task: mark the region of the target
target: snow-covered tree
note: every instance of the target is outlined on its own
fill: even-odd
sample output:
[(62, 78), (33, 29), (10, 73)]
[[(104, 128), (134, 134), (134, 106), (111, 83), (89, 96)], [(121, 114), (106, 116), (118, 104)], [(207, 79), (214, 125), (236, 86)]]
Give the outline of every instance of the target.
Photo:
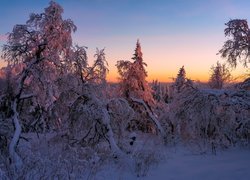
[(168, 89), (167, 85), (161, 84), (163, 83), (158, 82), (158, 80), (153, 80), (152, 85), (153, 95), (154, 99), (158, 102), (163, 102), (167, 103), (168, 101)]
[(87, 81), (99, 84), (102, 83), (106, 82), (106, 78), (108, 71), (108, 64), (106, 60), (104, 49), (99, 50), (97, 47), (96, 52), (97, 53), (93, 56), (97, 59), (94, 60), (94, 64), (92, 66), (88, 67), (87, 71), (84, 75), (86, 80)]
[(180, 93), (181, 90), (184, 86), (187, 79), (186, 78), (186, 74), (184, 66), (183, 66), (180, 68), (174, 83), (173, 86), (174, 90), (176, 93)]
[(163, 131), (161, 125), (152, 110), (152, 107), (155, 103), (152, 93), (152, 89), (146, 80), (147, 74), (145, 68), (146, 64), (143, 61), (142, 55), (141, 46), (138, 39), (136, 46), (135, 53), (132, 59), (134, 60), (133, 62), (127, 61), (122, 60), (117, 62), (116, 66), (117, 66), (120, 77), (121, 82), (120, 83), (122, 93), (129, 102), (135, 111), (137, 112), (134, 119), (134, 125), (131, 121), (130, 127), (141, 130), (145, 132), (158, 132), (163, 136)]
[(15, 129), (15, 131), (12, 139), (9, 145), (9, 152), (11, 161), (15, 167), (20, 167), (21, 163), (21, 160), (15, 150), (21, 133), (20, 114), (20, 101), (29, 97), (33, 97), (35, 94), (26, 94), (25, 90), (29, 79), (34, 78), (37, 83), (41, 83), (47, 89), (48, 105), (49, 107), (53, 98), (54, 75), (66, 71), (68, 63), (68, 56), (71, 50), (72, 41), (71, 37), (71, 33), (75, 31), (76, 27), (71, 20), (63, 20), (62, 16), (63, 10), (61, 6), (53, 1), (51, 1), (49, 7), (45, 8), (45, 12), (38, 14), (32, 13), (26, 24), (19, 25), (15, 25), (12, 32), (8, 36), (7, 44), (3, 48), (3, 58), (7, 61), (9, 65), (14, 66), (19, 64), (23, 64), (23, 68), (19, 74), (18, 77), (17, 87), (15, 87), (13, 96), (11, 100), (12, 118)]
[(173, 100), (170, 104), (168, 113), (164, 116), (171, 131), (175, 133), (175, 137), (180, 136), (183, 141), (186, 142), (199, 144), (199, 148), (208, 148), (208, 147), (214, 151), (216, 147), (227, 147), (235, 143), (240, 142), (248, 143), (249, 133), (247, 136), (247, 129), (249, 125), (249, 100), (249, 95), (246, 91), (238, 90), (235, 91), (231, 90), (221, 90), (201, 89), (195, 88), (191, 80), (187, 80), (183, 89)]
[(117, 62), (116, 66), (117, 66), (120, 77), (121, 82), (120, 83), (123, 95), (128, 99), (132, 97), (144, 100), (145, 102), (149, 104), (153, 104), (154, 100), (152, 96), (152, 90), (147, 81), (146, 82), (147, 73), (145, 69), (146, 64), (143, 60), (142, 55), (141, 46), (138, 39), (136, 46), (136, 47), (134, 55), (132, 58), (134, 60), (133, 62), (121, 60)]
[(70, 113), (71, 127), (69, 130), (69, 134), (74, 141), (81, 144), (85, 146), (88, 145), (94, 145), (98, 144), (102, 140), (107, 140), (114, 156), (118, 156), (122, 155), (122, 151), (120, 149), (117, 145), (114, 136), (113, 130), (111, 126), (110, 117), (109, 113), (107, 109), (107, 104), (100, 99), (92, 92), (94, 92), (90, 84), (86, 84), (84, 87), (85, 90), (83, 91), (82, 95), (77, 98), (72, 105), (70, 109)]
[(87, 83), (90, 83), (98, 85), (102, 84), (106, 82), (106, 77), (109, 70), (108, 69), (108, 64), (105, 55), (104, 49), (99, 50), (97, 47), (96, 52), (95, 56), (94, 54), (95, 59), (93, 65), (90, 66), (88, 63), (87, 53), (86, 51), (86, 47), (81, 47), (77, 45), (73, 48), (73, 52), (71, 54), (71, 58), (73, 66), (72, 71), (76, 76), (77, 77), (81, 79), (83, 85)]
[(224, 44), (222, 48), (219, 52), (223, 58), (226, 58), (228, 63), (233, 67), (237, 67), (238, 62), (244, 63), (243, 64), (246, 68), (250, 62), (250, 47), (249, 49), (250, 43), (250, 30), (246, 19), (233, 19), (226, 23), (226, 27), (224, 31), (225, 35), (228, 39)]
[(82, 46), (79, 46), (77, 45), (73, 47), (73, 50), (71, 54), (72, 66), (72, 71), (74, 75), (76, 75), (77, 78), (81, 80), (83, 84), (86, 82), (86, 77), (85, 79), (84, 75), (87, 71), (88, 64), (88, 60), (87, 56), (86, 47)]
[(209, 84), (211, 88), (217, 89), (221, 89), (225, 83), (229, 81), (231, 76), (229, 69), (227, 68), (225, 64), (220, 64), (218, 61), (215, 67), (214, 64), (211, 68), (211, 75), (209, 80)]

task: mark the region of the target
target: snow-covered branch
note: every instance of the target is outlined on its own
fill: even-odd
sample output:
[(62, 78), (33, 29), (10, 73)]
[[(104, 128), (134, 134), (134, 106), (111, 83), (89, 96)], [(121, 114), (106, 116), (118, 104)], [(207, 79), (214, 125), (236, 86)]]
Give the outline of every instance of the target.
[(20, 96), (20, 100), (27, 99), (34, 97), (36, 95), (33, 93), (29, 93), (31, 94), (25, 94)]
[(141, 104), (145, 109), (145, 110), (149, 116), (151, 120), (156, 127), (161, 136), (165, 137), (164, 136), (164, 132), (162, 127), (160, 123), (157, 119), (156, 117), (149, 108), (144, 101), (140, 99), (134, 98), (131, 97), (131, 100), (136, 103)]

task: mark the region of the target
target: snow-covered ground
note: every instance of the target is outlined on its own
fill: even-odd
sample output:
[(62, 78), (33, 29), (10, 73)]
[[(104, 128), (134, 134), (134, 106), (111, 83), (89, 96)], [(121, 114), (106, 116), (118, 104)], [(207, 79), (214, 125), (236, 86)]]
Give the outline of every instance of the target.
[(171, 154), (165, 163), (159, 165), (154, 171), (150, 172), (146, 179), (158, 179), (181, 180), (192, 180), (196, 179), (209, 180), (250, 180), (250, 150), (236, 149), (232, 149), (226, 151), (220, 152), (215, 155), (197, 155), (187, 154), (184, 152), (176, 152), (175, 154)]
[(94, 177), (89, 178), (91, 179), (134, 179), (157, 180), (250, 180), (250, 149), (235, 148), (222, 151), (216, 153), (216, 155), (210, 154), (194, 154), (189, 151), (179, 147), (174, 150), (166, 150), (166, 160), (165, 160), (156, 166), (149, 169), (147, 176), (143, 177), (136, 177), (136, 175), (128, 171), (128, 167), (121, 167), (118, 171), (111, 167), (104, 168), (101, 172), (97, 173)]

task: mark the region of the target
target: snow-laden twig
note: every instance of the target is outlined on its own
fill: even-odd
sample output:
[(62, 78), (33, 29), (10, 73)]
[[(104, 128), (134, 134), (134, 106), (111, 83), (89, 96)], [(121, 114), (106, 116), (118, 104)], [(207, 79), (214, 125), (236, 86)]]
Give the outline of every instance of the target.
[(31, 93), (29, 94), (25, 94), (20, 96), (20, 100), (23, 99), (21, 100), (31, 98), (35, 96), (35, 94)]

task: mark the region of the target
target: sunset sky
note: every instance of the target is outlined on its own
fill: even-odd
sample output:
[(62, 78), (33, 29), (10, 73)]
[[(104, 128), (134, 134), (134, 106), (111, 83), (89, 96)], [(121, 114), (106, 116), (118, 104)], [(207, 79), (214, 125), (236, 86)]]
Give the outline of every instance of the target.
[[(148, 80), (157, 79), (161, 81), (170, 81), (172, 77), (176, 76), (179, 68), (184, 65), (189, 78), (195, 80), (208, 81), (210, 67), (218, 61), (224, 62), (217, 53), (222, 46), (225, 40), (224, 33), (225, 23), (231, 19), (237, 18), (250, 20), (250, 0), (144, 0), (56, 0), (64, 9), (64, 18), (68, 18), (72, 19), (78, 28), (77, 32), (72, 36), (74, 42), (88, 47), (88, 56), (91, 64), (93, 57), (96, 48), (105, 48), (106, 56), (109, 66), (110, 72), (107, 79), (114, 82), (118, 77), (115, 65), (117, 60), (130, 60), (134, 52), (136, 41), (140, 38), (144, 60), (148, 65), (147, 70), (149, 75)], [(2, 46), (6, 41), (6, 33), (11, 31), (15, 24), (24, 24), (31, 12), (40, 13), (48, 6), (49, 0), (0, 0), (0, 45)], [(235, 77), (247, 70), (239, 66), (233, 73)], [(0, 66), (4, 65), (1, 59)]]

